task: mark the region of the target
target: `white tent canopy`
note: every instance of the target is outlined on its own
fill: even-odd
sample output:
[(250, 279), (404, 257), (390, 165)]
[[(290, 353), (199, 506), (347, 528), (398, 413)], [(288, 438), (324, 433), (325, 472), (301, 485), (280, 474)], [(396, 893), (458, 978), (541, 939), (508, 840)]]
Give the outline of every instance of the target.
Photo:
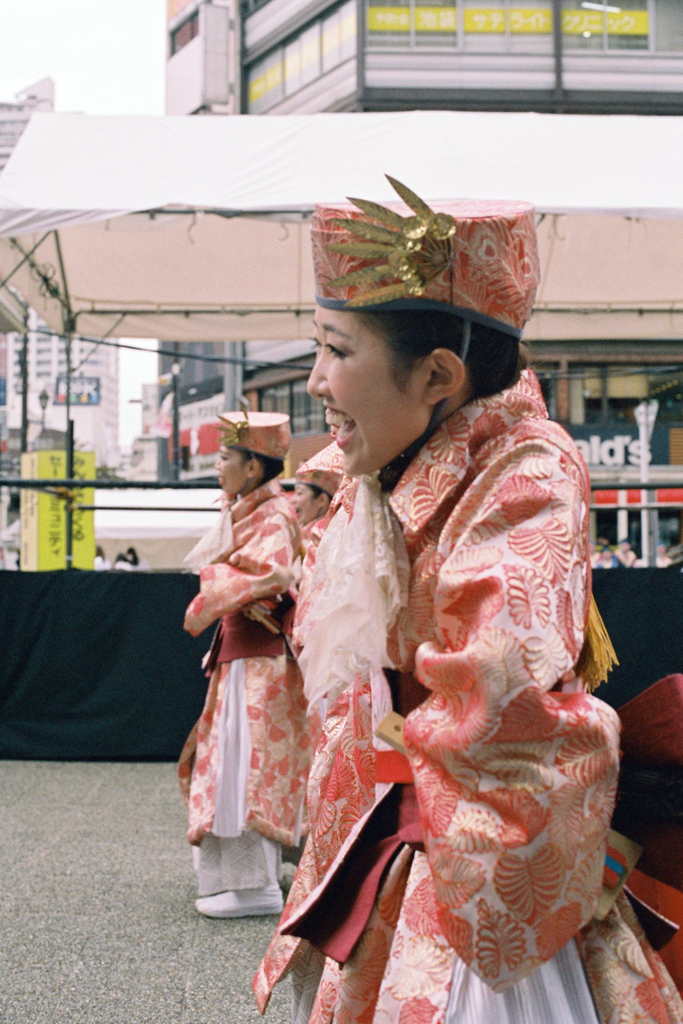
[(9, 280), (55, 329), (62, 330), (63, 312), (64, 278), (79, 334), (151, 337), (176, 340), (289, 339), (307, 335), (314, 294), (306, 217), (316, 202), (342, 201), (349, 193), (384, 202), (394, 196), (382, 175), (389, 171), (430, 201), (460, 197), (529, 199), (545, 217), (539, 225), (543, 278), (530, 337), (683, 337), (683, 118), (617, 117), (445, 112), (326, 114), (280, 117), (99, 117), (36, 113), (0, 179), (0, 281), (31, 253)]
[[(222, 493), (220, 489), (150, 490), (142, 489), (127, 489), (121, 491), (101, 490), (95, 491), (95, 542), (101, 546), (112, 563), (120, 550), (125, 552), (130, 545), (135, 548), (140, 558), (149, 562), (153, 568), (177, 569), (183, 567), (183, 558), (194, 545), (218, 520)], [(153, 511), (159, 507), (173, 510)], [(135, 511), (126, 510), (132, 507)]]

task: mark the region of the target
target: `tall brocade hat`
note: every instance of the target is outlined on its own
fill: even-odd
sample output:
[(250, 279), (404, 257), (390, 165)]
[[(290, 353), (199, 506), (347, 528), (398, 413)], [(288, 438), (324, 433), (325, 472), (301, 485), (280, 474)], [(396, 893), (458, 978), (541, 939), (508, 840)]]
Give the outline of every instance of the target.
[(332, 499), (341, 482), (341, 474), (335, 472), (328, 469), (307, 468), (303, 467), (296, 472), (295, 477), (296, 482), (316, 487), (325, 493)]
[(272, 458), (283, 459), (287, 452), (291, 441), (290, 418), (287, 414), (255, 411), (237, 411), (220, 414), (221, 446), (227, 448), (234, 447)]
[(400, 182), (386, 177), (403, 202), (389, 207), (352, 197), (352, 206), (317, 206), (313, 217), (312, 238), (317, 303), (323, 307), (338, 309), (446, 309), (468, 321), (484, 323), (519, 339), (530, 316), (539, 279), (539, 266), (533, 206), (525, 202), (499, 201), (456, 201), (435, 204), (434, 210)]

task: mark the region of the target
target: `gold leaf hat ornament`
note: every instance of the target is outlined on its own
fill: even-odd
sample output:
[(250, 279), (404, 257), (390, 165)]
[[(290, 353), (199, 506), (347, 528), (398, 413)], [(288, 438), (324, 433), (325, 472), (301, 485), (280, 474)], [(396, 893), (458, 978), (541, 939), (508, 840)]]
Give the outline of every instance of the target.
[(288, 415), (280, 413), (250, 411), (246, 412), (241, 410), (220, 414), (219, 425), (222, 434), (221, 446), (227, 448), (235, 447), (271, 458), (284, 459), (291, 441), (290, 419)]
[(322, 307), (344, 309), (445, 309), (466, 320), (488, 324), (519, 339), (531, 312), (539, 278), (539, 267), (533, 206), (528, 203), (500, 201), (454, 201), (430, 206), (399, 181), (386, 177), (403, 204), (384, 205), (350, 197), (351, 206), (317, 206), (313, 218), (312, 239), (317, 301)]

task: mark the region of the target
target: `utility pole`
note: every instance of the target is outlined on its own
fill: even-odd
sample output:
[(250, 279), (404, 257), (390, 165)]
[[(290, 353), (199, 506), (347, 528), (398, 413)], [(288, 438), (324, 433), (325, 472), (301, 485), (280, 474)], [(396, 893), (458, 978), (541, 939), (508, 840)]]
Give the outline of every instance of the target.
[(245, 342), (225, 342), (225, 356), (235, 361), (224, 364), (224, 407), (226, 411), (232, 411), (239, 410), (243, 387), (244, 354)]
[(172, 446), (173, 454), (172, 479), (177, 482), (180, 478), (180, 468), (181, 464), (180, 453), (180, 424), (179, 401), (179, 389), (180, 363), (178, 357), (179, 342), (174, 342), (174, 361), (172, 365), (172, 388), (173, 396), (172, 419)]
[(555, 113), (562, 113), (564, 109), (563, 57), (563, 40), (562, 11), (563, 5), (562, 0), (552, 0), (553, 24), (554, 78), (555, 76), (554, 101)]

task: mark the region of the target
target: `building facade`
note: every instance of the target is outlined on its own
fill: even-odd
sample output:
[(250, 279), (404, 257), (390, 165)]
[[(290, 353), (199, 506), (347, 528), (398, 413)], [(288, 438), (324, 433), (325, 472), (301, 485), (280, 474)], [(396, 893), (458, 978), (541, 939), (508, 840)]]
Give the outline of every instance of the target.
[(588, 3), (581, 0), (454, 0), (348, 0), (336, 3), (283, 0), (246, 0), (243, 16), (243, 111), (251, 113), (308, 113), (324, 110), (390, 110), (423, 109), (532, 110), (552, 112), (637, 113), (683, 113), (683, 13), (679, 0), (621, 0), (616, 4)]
[[(214, 465), (220, 445), (220, 433), (215, 427), (218, 416), (224, 409), (240, 407), (234, 393), (238, 392), (253, 410), (285, 412), (291, 418), (292, 444), (285, 468), (286, 475), (291, 475), (299, 465), (329, 443), (322, 403), (307, 394), (306, 384), (313, 358), (313, 343), (308, 340), (291, 342), (248, 342), (241, 345), (214, 343), (197, 344), (192, 347), (192, 354), (202, 356), (207, 360), (179, 358), (179, 401), (180, 473), (182, 480), (215, 475)], [(173, 457), (172, 440), (170, 436), (160, 448), (159, 472), (160, 478), (171, 478)], [(160, 372), (164, 380), (170, 373), (173, 357), (165, 354), (160, 356)], [(169, 402), (170, 384), (165, 384), (159, 391), (159, 403)], [(224, 363), (214, 361), (222, 358), (232, 360)]]
[[(82, 451), (94, 451), (98, 467), (117, 467), (119, 459), (118, 426), (119, 413), (118, 406), (119, 390), (118, 349), (74, 338), (72, 345), (71, 415), (74, 422), (75, 447)], [(62, 446), (56, 439), (64, 434), (66, 422), (66, 356), (65, 339), (46, 330), (34, 310), (29, 310), (27, 340), (28, 448)], [(18, 458), (18, 445), (22, 416), (22, 364), (24, 348), (24, 334), (13, 333), (6, 335), (6, 418), (10, 442), (10, 455)]]
[(26, 126), (32, 114), (36, 111), (52, 111), (54, 107), (54, 83), (51, 78), (46, 78), (28, 87), (17, 95), (14, 102), (4, 103), (0, 102), (0, 173), (1, 173)]
[(306, 113), (349, 110), (459, 109), (613, 113), (683, 113), (683, 10), (679, 0), (620, 0), (608, 3), (580, 0), (262, 0), (214, 0), (169, 0), (167, 107), (168, 113)]

